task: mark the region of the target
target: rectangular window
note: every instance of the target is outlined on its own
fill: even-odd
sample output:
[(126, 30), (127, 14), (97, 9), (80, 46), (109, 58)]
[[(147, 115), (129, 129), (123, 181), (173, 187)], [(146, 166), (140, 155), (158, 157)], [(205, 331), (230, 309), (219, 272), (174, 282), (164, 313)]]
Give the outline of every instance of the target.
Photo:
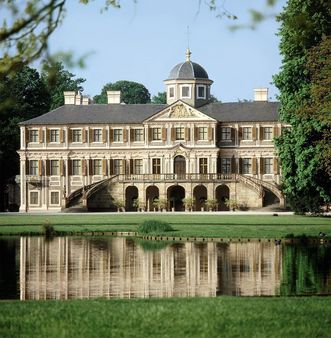
[(190, 98), (191, 96), (190, 90), (190, 86), (182, 86), (181, 89), (181, 98)]
[(38, 205), (39, 203), (39, 196), (38, 192), (30, 192), (30, 204), (33, 205)]
[(123, 130), (121, 129), (115, 129), (113, 130), (114, 134), (114, 142), (122, 142), (123, 140)]
[(272, 127), (264, 127), (263, 130), (263, 139), (266, 140), (271, 140), (272, 138)]
[(50, 195), (51, 199), (50, 204), (53, 205), (59, 205), (59, 192), (51, 192)]
[(50, 175), (57, 176), (55, 175), (59, 175), (59, 160), (50, 160)]
[(93, 142), (102, 142), (102, 129), (93, 129)]
[(185, 139), (184, 128), (185, 127), (176, 127), (175, 130), (175, 139), (178, 140), (183, 140)]
[(30, 160), (29, 163), (29, 171), (30, 175), (38, 175), (38, 160)]
[(273, 162), (272, 164), (273, 159), (271, 158), (265, 158), (263, 159), (264, 169), (264, 173), (267, 174), (272, 174), (273, 172)]
[(221, 140), (231, 140), (231, 128), (229, 127), (222, 127), (221, 130)]
[(161, 128), (153, 128), (152, 131), (152, 139), (153, 141), (157, 140), (161, 140)]
[(243, 127), (243, 140), (251, 140), (252, 138), (252, 128), (250, 127)]
[(30, 130), (29, 133), (29, 142), (38, 142), (39, 140), (38, 138), (39, 134), (38, 130)]
[(159, 158), (156, 158), (152, 159), (152, 173), (155, 174), (160, 174), (161, 172), (161, 160)]
[(72, 160), (72, 174), (75, 175), (81, 175), (81, 160)]
[(72, 142), (82, 142), (82, 130), (80, 129), (73, 129), (72, 132)]
[(169, 98), (174, 98), (175, 96), (175, 88), (173, 87), (169, 87)]
[(200, 158), (199, 161), (199, 173), (202, 174), (207, 174), (208, 172), (208, 159), (206, 158)]
[(50, 132), (50, 142), (59, 142), (59, 130), (57, 129), (51, 129)]
[(229, 158), (222, 158), (221, 161), (221, 167), (222, 173), (227, 174), (231, 173), (231, 159)]
[(142, 174), (143, 172), (143, 160), (141, 159), (137, 159), (135, 160), (134, 161), (134, 169), (133, 167), (134, 174)]
[(143, 135), (143, 129), (134, 129), (134, 142), (140, 142), (144, 140)]
[(97, 159), (93, 160), (93, 174), (96, 175), (101, 175), (102, 171), (102, 160), (100, 159)]
[(205, 86), (198, 86), (197, 89), (198, 93), (197, 94), (198, 100), (199, 98), (201, 99), (205, 99), (206, 97), (206, 93)]
[(122, 174), (123, 172), (123, 160), (119, 159), (114, 159), (114, 174), (117, 175)]
[(208, 132), (207, 127), (198, 127), (198, 140), (207, 140)]
[(252, 171), (252, 167), (251, 158), (243, 158), (242, 161), (242, 173), (245, 174), (250, 174)]

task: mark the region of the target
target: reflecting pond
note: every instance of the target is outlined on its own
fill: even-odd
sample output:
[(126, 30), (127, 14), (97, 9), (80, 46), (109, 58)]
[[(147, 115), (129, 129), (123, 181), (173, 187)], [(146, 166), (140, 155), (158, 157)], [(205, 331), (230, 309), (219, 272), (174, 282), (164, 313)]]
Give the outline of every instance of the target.
[(15, 238), (0, 238), (0, 299), (65, 299), (102, 297), (109, 298), (133, 298), (203, 296), (212, 297), (222, 295), (249, 296), (306, 295), (331, 295), (331, 245), (320, 245), (276, 245), (272, 242), (222, 243), (194, 243), (190, 242), (182, 243), (156, 242), (110, 237), (95, 238), (91, 237), (56, 237), (48, 240), (43, 237), (17, 237)]

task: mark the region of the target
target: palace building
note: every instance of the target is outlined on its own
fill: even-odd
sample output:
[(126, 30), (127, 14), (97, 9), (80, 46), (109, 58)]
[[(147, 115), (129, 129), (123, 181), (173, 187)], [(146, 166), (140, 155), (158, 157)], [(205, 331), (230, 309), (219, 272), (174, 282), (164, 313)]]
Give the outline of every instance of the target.
[(136, 210), (152, 210), (156, 207), (169, 210), (181, 211), (191, 207), (195, 210), (228, 210), (229, 206), (245, 209), (255, 209), (270, 205), (284, 208), (285, 200), (279, 187), (280, 179), (280, 170), (272, 138), (280, 135), (282, 127), (278, 114), (278, 102), (268, 102), (268, 90), (264, 88), (254, 89), (254, 101), (229, 103), (212, 102), (210, 88), (213, 82), (204, 68), (190, 59), (191, 52), (187, 50), (186, 61), (174, 66), (165, 82), (168, 104), (121, 104), (121, 92), (108, 91), (108, 104), (91, 104), (87, 98), (76, 92), (64, 92), (65, 104), (43, 115), (21, 123), (20, 165), (21, 189), (21, 200), (20, 211), (58, 211), (66, 209), (115, 210), (120, 206), (127, 211)]

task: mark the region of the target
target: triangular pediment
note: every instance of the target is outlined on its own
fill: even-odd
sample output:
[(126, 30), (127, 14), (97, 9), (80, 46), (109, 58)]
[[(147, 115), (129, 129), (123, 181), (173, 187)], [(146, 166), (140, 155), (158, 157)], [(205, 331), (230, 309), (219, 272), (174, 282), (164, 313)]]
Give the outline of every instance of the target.
[(143, 122), (156, 122), (161, 121), (159, 122), (170, 121), (217, 121), (201, 112), (197, 109), (179, 100), (165, 108), (149, 118)]

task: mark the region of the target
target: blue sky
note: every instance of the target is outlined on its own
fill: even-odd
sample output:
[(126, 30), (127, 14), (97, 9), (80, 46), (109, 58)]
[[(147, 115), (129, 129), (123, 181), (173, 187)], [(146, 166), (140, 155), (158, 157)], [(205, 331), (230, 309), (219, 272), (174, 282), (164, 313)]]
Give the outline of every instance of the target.
[[(281, 61), (278, 49), (279, 39), (276, 35), (278, 26), (274, 18), (264, 21), (256, 30), (240, 29), (232, 33), (228, 28), (234, 22), (216, 17), (217, 12), (210, 11), (203, 0), (199, 7), (199, 0), (136, 0), (121, 0), (122, 9), (113, 9), (100, 13), (104, 0), (97, 0), (86, 6), (81, 4), (76, 0), (68, 0), (67, 13), (62, 25), (54, 34), (50, 41), (50, 52), (72, 50), (76, 58), (87, 53), (93, 53), (86, 59), (86, 67), (82, 69), (70, 69), (73, 73), (86, 79), (84, 94), (93, 96), (99, 93), (105, 83), (121, 80), (129, 80), (139, 82), (145, 85), (152, 95), (164, 90), (163, 80), (166, 79), (172, 67), (185, 60), (185, 51), (187, 47), (187, 26), (190, 26), (190, 48), (192, 52), (191, 60), (200, 64), (204, 67), (213, 81), (212, 92), (218, 99), (224, 102), (236, 101), (240, 99), (252, 99), (254, 87), (269, 87), (269, 96), (275, 101), (277, 90), (272, 84), (272, 75), (278, 72)], [(225, 1), (225, 8), (239, 17), (235, 24), (250, 23), (248, 8), (264, 10), (266, 0), (245, 1), (241, 0)], [(279, 12), (285, 4), (285, 0), (279, 0), (275, 8), (267, 9), (267, 12)]]

